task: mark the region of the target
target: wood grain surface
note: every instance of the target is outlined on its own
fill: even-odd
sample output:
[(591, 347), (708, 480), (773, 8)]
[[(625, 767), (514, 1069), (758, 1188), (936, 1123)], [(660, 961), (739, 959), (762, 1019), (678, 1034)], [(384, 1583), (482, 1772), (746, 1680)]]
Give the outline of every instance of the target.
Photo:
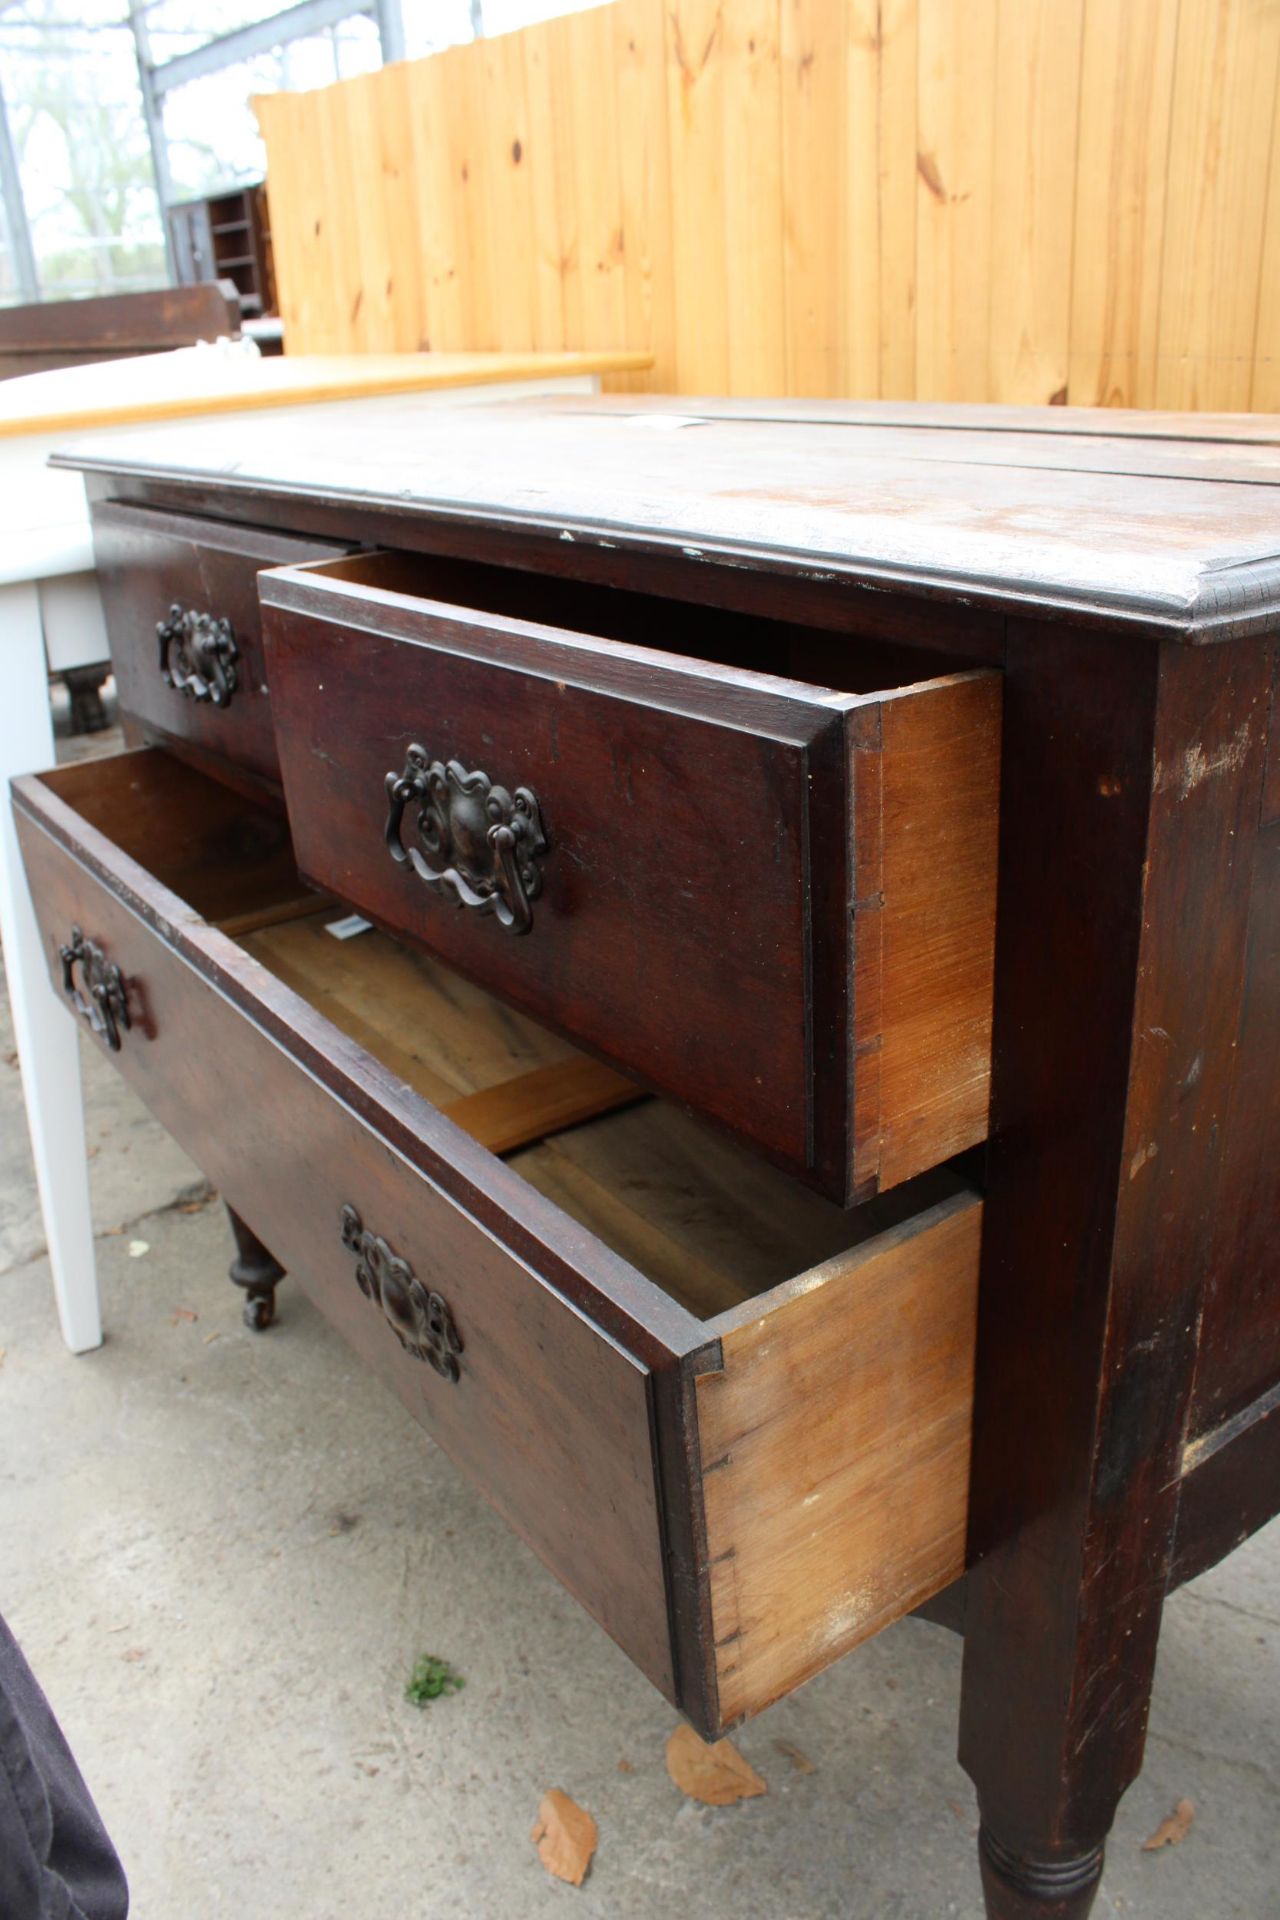
[(1280, 17), (1260, 0), (734, 0), (619, 0), (615, 3), (298, 96), (278, 93), (255, 102), (267, 148), (281, 300), (291, 351), (641, 346), (655, 355), (646, 383), (656, 390), (1186, 407), (1275, 408), (1280, 390), (1280, 141), (1273, 140)]
[(962, 1194), (797, 1280), (762, 1311), (743, 1309), (713, 1324), (722, 1344), (722, 1369), (697, 1378), (697, 1398), (720, 1717), (725, 1726), (759, 1710), (955, 1579), (964, 1569), (974, 1332), (982, 1203)]
[(985, 1139), (988, 1125), (998, 835), (1001, 683), (994, 674), (926, 686), (854, 716), (851, 730), (856, 872), (854, 970), (853, 1189), (860, 1193), (884, 1189)]
[[(1213, 432), (1180, 432), (1174, 415), (1131, 416), (1109, 432), (1105, 415), (1064, 433), (1059, 409), (973, 410), (953, 420), (935, 408), (732, 406), (617, 396), (416, 411), (412, 404), (352, 403), (339, 436), (329, 421), (298, 422), (287, 437), (265, 422), (208, 423), (96, 441), (68, 457), (120, 491), (131, 481), (225, 517), (281, 520), (291, 528), (349, 540), (357, 530), (395, 548), (434, 542), (457, 554), (483, 536), (502, 542), (504, 564), (618, 581), (644, 560), (650, 592), (667, 561), (663, 592), (695, 601), (735, 588), (758, 596), (761, 577), (780, 571), (814, 603), (833, 602), (841, 629), (857, 636), (875, 611), (841, 597), (857, 587), (867, 603), (897, 594), (1006, 612), (1013, 607), (1141, 634), (1210, 641), (1272, 630), (1280, 620), (1280, 542), (1275, 531), (1280, 442), (1264, 421), (1218, 422)], [(945, 646), (951, 615), (935, 622), (936, 644)]]

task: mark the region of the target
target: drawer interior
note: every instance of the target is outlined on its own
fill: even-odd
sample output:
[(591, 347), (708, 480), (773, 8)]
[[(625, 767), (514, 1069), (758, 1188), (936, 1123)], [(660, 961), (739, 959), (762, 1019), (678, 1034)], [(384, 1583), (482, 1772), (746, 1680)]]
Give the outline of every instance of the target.
[(694, 1316), (708, 1322), (885, 1231), (966, 1186), (945, 1166), (854, 1210), (844, 1210), (668, 1102), (651, 1095), (448, 968), (371, 927), (342, 940), (328, 929), (348, 919), (342, 908), (299, 885), (284, 820), (161, 751), (150, 750), (56, 770), (44, 782), (120, 848), (420, 1095), (505, 1159), (520, 1175)]
[(372, 928), (341, 942), (327, 930), (341, 912), (332, 907), (305, 918), (288, 918), (238, 936), (247, 951), (420, 1094), (489, 1146), (507, 1108), (520, 1126), (523, 1086), (557, 1068), (579, 1074), (579, 1095), (541, 1121), (530, 1113), (531, 1134), (503, 1154), (524, 1178), (697, 1317), (710, 1319), (877, 1234), (934, 1199), (961, 1189), (962, 1182), (945, 1169), (930, 1178), (927, 1199), (919, 1187), (847, 1212), (664, 1100), (651, 1096), (456, 974)]
[(849, 694), (867, 694), (915, 684), (958, 671), (957, 656), (869, 636), (825, 631), (801, 623), (664, 598), (650, 593), (428, 555), (377, 551), (356, 553), (307, 567), (308, 577), (372, 593), (429, 602), (649, 648)]

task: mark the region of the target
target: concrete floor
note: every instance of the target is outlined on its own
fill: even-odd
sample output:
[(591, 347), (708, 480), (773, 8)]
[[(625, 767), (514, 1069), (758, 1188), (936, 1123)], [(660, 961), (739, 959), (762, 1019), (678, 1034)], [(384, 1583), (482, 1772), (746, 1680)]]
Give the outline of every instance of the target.
[[(684, 1802), (663, 1768), (672, 1712), (287, 1283), (276, 1329), (257, 1337), (242, 1328), (223, 1213), (186, 1160), (87, 1042), (85, 1068), (107, 1345), (73, 1359), (58, 1337), (11, 1038), (0, 1037), (0, 1602), (63, 1722), (129, 1870), (137, 1920), (520, 1920), (574, 1914), (585, 1920), (646, 1920), (674, 1909), (711, 1920), (979, 1920), (972, 1788), (954, 1760), (961, 1645), (945, 1631), (911, 1620), (898, 1625), (743, 1730), (737, 1743), (769, 1784), (769, 1796), (716, 1812)], [(1097, 1915), (1156, 1920), (1280, 1920), (1280, 1528), (1273, 1527), (1168, 1605), (1145, 1770), (1120, 1809)], [(595, 1814), (601, 1844), (580, 1892), (548, 1880), (528, 1839), (540, 1795), (560, 1785)], [(443, 1654), (466, 1676), (465, 1691), (422, 1712), (404, 1703), (403, 1682), (421, 1651)], [(1146, 1855), (1139, 1845), (1183, 1795), (1198, 1814), (1183, 1846)], [(777, 1743), (799, 1747), (814, 1769), (801, 1773)]]

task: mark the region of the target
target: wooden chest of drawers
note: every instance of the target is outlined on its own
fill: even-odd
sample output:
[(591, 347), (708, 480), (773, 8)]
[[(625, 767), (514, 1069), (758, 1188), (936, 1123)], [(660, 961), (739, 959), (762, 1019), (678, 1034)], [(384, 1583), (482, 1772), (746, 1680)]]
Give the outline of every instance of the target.
[[(699, 405), (692, 415), (631, 403), (476, 410), (364, 446), (335, 428), (286, 447), (193, 429), (86, 455), (116, 670), (136, 751), (15, 784), (19, 832), (55, 984), (236, 1209), (240, 1277), (259, 1325), (285, 1268), (643, 1670), (708, 1736), (761, 1709), (893, 1618), (928, 1603), (967, 1633), (961, 1753), (980, 1789), (984, 1886), (993, 1916), (1084, 1914), (1116, 1801), (1137, 1768), (1162, 1596), (1280, 1506), (1280, 1380), (1275, 1265), (1280, 1193), (1265, 1142), (1280, 1116), (1275, 755), (1269, 744), (1280, 604), (1271, 503), (1280, 465), (1258, 433), (1080, 418)], [(353, 906), (374, 925), (339, 943), (326, 923)]]

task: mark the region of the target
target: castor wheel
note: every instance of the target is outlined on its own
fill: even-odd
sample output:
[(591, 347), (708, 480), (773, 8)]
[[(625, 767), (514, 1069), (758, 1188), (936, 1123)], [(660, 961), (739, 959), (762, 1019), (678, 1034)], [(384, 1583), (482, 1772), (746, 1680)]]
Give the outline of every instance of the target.
[(249, 1297), (245, 1302), (242, 1317), (247, 1327), (256, 1332), (264, 1331), (272, 1325), (274, 1318), (274, 1292), (268, 1296)]

